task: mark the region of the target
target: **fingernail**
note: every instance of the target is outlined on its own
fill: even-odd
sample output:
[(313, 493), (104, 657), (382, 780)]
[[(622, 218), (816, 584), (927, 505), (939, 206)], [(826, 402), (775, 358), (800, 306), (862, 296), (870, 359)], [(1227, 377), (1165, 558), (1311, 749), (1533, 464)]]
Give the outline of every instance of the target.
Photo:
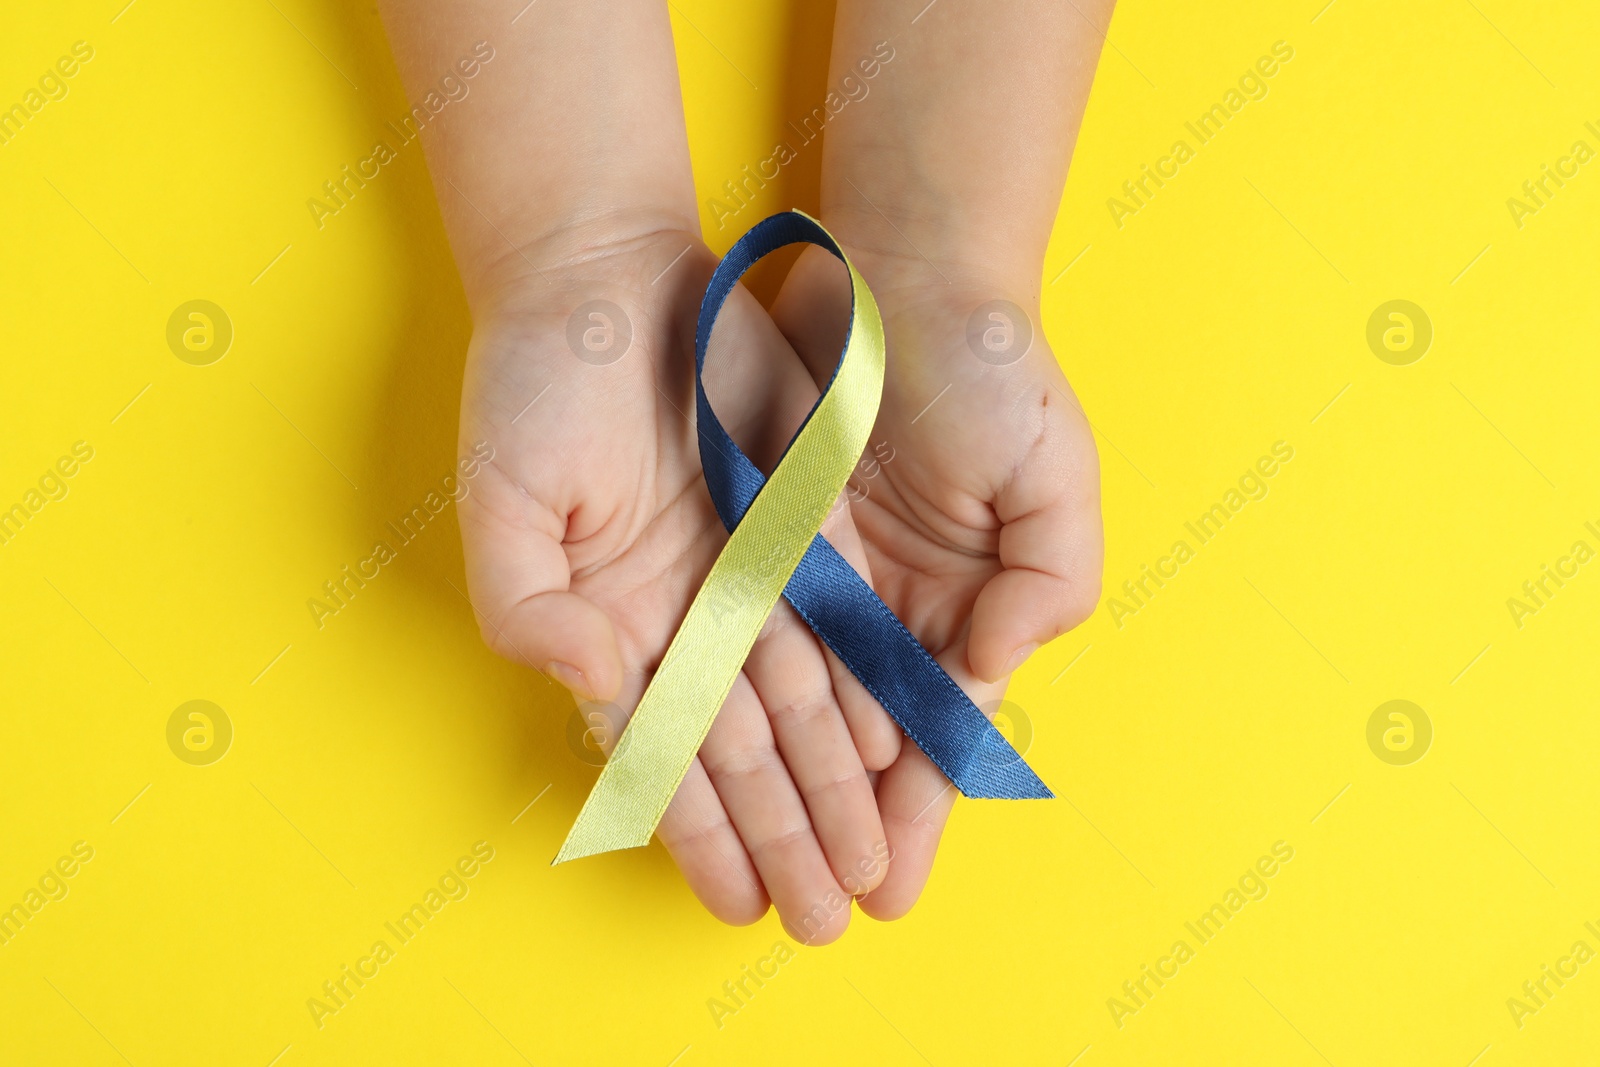
[(1016, 650), (1008, 659), (1002, 673), (1008, 675), (1016, 671), (1031, 654), (1039, 648), (1038, 643), (1030, 643)]
[(592, 699), (594, 695), (589, 687), (582, 671), (564, 662), (554, 661), (545, 666), (544, 672), (573, 692), (575, 696), (585, 700)]

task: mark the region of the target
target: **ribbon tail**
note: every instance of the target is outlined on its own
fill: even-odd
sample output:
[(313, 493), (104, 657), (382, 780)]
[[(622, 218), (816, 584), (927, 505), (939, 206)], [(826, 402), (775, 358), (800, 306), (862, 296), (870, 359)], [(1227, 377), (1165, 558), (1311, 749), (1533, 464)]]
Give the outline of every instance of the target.
[(594, 821), (583, 821), (581, 811), (579, 821), (574, 825), (554, 860), (552, 866), (569, 861), (616, 850), (639, 847), (649, 844), (653, 834), (653, 828), (645, 824), (642, 833), (631, 833), (622, 828), (606, 826)]
[[(789, 546), (737, 535), (730, 538), (693, 601), (553, 863), (609, 851), (647, 845), (705, 739), (786, 579), (801, 558), (803, 543)], [(822, 497), (799, 520), (809, 530), (817, 530), (828, 498)], [(783, 524), (759, 515), (749, 531), (777, 529)], [(783, 504), (778, 493), (764, 500)]]
[(952, 779), (964, 795), (971, 798), (1006, 799), (1053, 799), (1054, 795), (1001, 733), (992, 728), (983, 734), (981, 744), (958, 779)]
[(965, 797), (995, 799), (1049, 799), (1053, 794), (1026, 762), (859, 575), (820, 534), (812, 542), (783, 594), (806, 622)]

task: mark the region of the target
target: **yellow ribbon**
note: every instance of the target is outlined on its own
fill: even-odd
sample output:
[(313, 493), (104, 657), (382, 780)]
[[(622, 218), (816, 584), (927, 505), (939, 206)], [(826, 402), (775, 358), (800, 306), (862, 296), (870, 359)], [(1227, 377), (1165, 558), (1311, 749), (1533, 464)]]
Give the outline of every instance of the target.
[(879, 310), (863, 278), (842, 254), (852, 286), (852, 317), (849, 338), (833, 381), (720, 553), (553, 863), (647, 844), (710, 729), (762, 627), (860, 458), (877, 415), (885, 371), (885, 345)]

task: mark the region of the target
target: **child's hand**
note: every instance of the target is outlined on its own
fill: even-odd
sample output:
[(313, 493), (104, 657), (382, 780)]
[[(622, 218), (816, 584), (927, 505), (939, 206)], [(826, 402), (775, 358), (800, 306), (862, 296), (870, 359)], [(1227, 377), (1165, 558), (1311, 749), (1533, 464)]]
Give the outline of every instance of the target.
[[(496, 450), (461, 509), (469, 582), (485, 639), (500, 653), (538, 669), (570, 688), (577, 697), (633, 708), (726, 537), (702, 477), (692, 417), (694, 314), (716, 260), (693, 233), (671, 230), (600, 240), (564, 235), (523, 251), (527, 262), (499, 294), (474, 329), (463, 396), (461, 441), (490, 441)], [(847, 927), (850, 908), (817, 906), (872, 889), (884, 878), (883, 832), (867, 770), (889, 767), (900, 749), (897, 727), (781, 600), (657, 832), (698, 896), (715, 915), (731, 923), (751, 923), (765, 912), (769, 894), (792, 935), (811, 944), (831, 941)], [(740, 289), (720, 316), (707, 365), (707, 386), (726, 426), (758, 465), (775, 460), (818, 394), (813, 382), (756, 301)], [(824, 532), (860, 567), (862, 550), (843, 507)], [(573, 314), (589, 301), (608, 301), (623, 314), (604, 309)], [(841, 319), (849, 300), (822, 314)]]
[[(890, 360), (883, 401), (872, 439), (879, 451), (875, 474), (855, 481), (851, 512), (866, 549), (874, 590), (980, 706), (1003, 695), (1007, 677), (1039, 646), (1090, 616), (1099, 593), (1102, 549), (1097, 455), (1092, 433), (1031, 312), (1031, 347), (1016, 360), (979, 344), (987, 360), (969, 347), (968, 326), (974, 309), (1004, 293), (1000, 280), (970, 288), (947, 283), (920, 263), (913, 266), (851, 251), (883, 311)], [(887, 881), (860, 906), (875, 918), (894, 919), (910, 909), (926, 880), (956, 790), (916, 746), (906, 742), (899, 759), (878, 781), (878, 804), (894, 860)], [(838, 301), (841, 284), (822, 257), (806, 253), (791, 273), (773, 312), (777, 322), (808, 360), (838, 343), (824, 308)], [(1029, 324), (1013, 322), (1012, 338), (1020, 341)]]
[[(461, 440), (490, 442), (496, 452), (460, 509), (469, 583), (484, 635), (501, 652), (555, 677), (578, 695), (633, 708), (726, 537), (704, 485), (693, 424), (693, 321), (714, 261), (700, 239), (667, 6), (655, 0), (543, 0), (511, 20), (500, 0), (382, 0), (389, 35), (414, 100), (425, 100), (443, 72), (472, 70), (459, 56), (480, 56), (469, 95), (428, 123), (421, 136), (474, 321), (462, 406)], [(727, 922), (753, 922), (772, 901), (796, 938), (817, 943), (836, 938), (849, 922), (848, 898), (884, 878), (883, 835), (866, 769), (888, 767), (900, 749), (895, 725), (781, 602), (657, 831), (699, 897)], [(774, 460), (818, 392), (759, 304), (739, 290), (720, 317), (706, 381), (724, 422), (756, 464)], [(861, 559), (846, 510), (825, 531), (847, 558)], [(579, 308), (599, 299), (621, 310)]]
[[(932, 5), (909, 21), (898, 0), (838, 0), (831, 81), (846, 86), (871, 77), (870, 92), (830, 120), (824, 144), (821, 218), (849, 252), (883, 309), (889, 360), (884, 398), (873, 437), (879, 469), (852, 508), (878, 593), (980, 706), (1001, 694), (1005, 679), (1035, 647), (1088, 617), (1098, 595), (1102, 552), (1096, 455), (1091, 432), (1045, 341), (1038, 313), (1042, 263), (1111, 1), (1085, 0), (1063, 5)], [(893, 858), (889, 877), (861, 906), (874, 917), (895, 918), (910, 909), (926, 880), (955, 791), (918, 748), (909, 743), (878, 784), (879, 806)], [(808, 251), (788, 280), (773, 314), (819, 381), (828, 369), (825, 352), (839, 341), (817, 309), (838, 298), (839, 281)]]

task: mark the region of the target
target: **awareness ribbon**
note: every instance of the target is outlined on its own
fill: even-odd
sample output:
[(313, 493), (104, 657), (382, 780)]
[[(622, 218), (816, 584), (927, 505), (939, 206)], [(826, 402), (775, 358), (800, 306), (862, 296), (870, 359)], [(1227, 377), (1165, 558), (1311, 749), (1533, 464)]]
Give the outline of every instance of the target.
[[(681, 624), (554, 862), (648, 844), (780, 594), (961, 792), (968, 797), (1018, 799), (1054, 796), (1009, 743), (819, 531), (865, 448), (881, 398), (886, 356), (879, 310), (865, 282), (829, 233), (811, 217), (793, 210), (764, 219), (741, 238), (718, 265), (701, 304), (695, 338), (697, 413), (702, 468), (712, 500), (730, 535)], [(701, 379), (713, 323), (741, 276), (762, 257), (794, 242), (820, 245), (841, 260), (851, 276), (852, 310), (846, 345), (833, 375), (769, 479), (734, 444), (712, 409)]]

